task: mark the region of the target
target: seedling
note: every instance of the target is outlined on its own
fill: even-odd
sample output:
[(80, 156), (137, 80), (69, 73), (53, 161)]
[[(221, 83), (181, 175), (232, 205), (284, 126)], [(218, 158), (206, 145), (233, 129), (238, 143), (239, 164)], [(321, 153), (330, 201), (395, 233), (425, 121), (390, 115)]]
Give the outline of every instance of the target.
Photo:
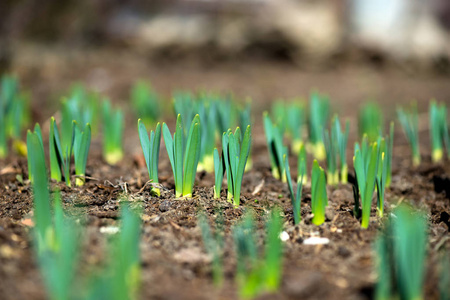
[(174, 175), (175, 181), (175, 191), (176, 197), (185, 196), (183, 197), (191, 198), (198, 163), (200, 156), (201, 145), (200, 126), (200, 119), (197, 114), (192, 121), (187, 138), (187, 142), (184, 144), (183, 125), (180, 113), (177, 118), (176, 129), (173, 138), (172, 137), (170, 131), (165, 123), (163, 123), (163, 134), (166, 147)]
[(98, 275), (90, 280), (92, 284), (88, 290), (87, 299), (111, 299), (115, 300), (126, 299), (137, 299), (141, 278), (140, 253), (139, 249), (141, 224), (139, 212), (134, 210), (127, 204), (121, 206), (121, 224), (119, 233), (113, 239), (109, 244), (110, 254), (110, 259), (105, 269), (101, 271)]
[(100, 113), (100, 109), (99, 104), (101, 103), (99, 95), (97, 93), (86, 90), (84, 86), (77, 84), (72, 89), (70, 95), (67, 99), (63, 99), (61, 111), (62, 117), (60, 125), (61, 127), (61, 144), (64, 150), (71, 142), (72, 124), (74, 120), (79, 124), (91, 124), (93, 134), (95, 135), (98, 131), (98, 120), (101, 120), (95, 117)]
[(361, 138), (365, 133), (371, 143), (378, 140), (378, 136), (382, 135), (383, 129), (383, 115), (381, 110), (379, 106), (376, 102), (368, 102), (360, 109), (359, 114), (359, 131)]
[(85, 173), (88, 155), (90, 146), (91, 138), (91, 128), (89, 122), (85, 127), (83, 131), (82, 131), (75, 122), (75, 135), (73, 153), (74, 151), (74, 158), (76, 181), (76, 185), (80, 186), (84, 185), (85, 181)]
[(427, 239), (427, 227), (425, 215), (415, 211), (406, 205), (403, 204), (395, 209), (385, 232), (378, 240), (377, 244), (378, 266), (379, 279), (376, 289), (376, 299), (423, 299), (423, 287), (425, 271), (425, 266)]
[(234, 205), (238, 206), (240, 202), (240, 197), (242, 181), (246, 163), (250, 153), (251, 143), (251, 126), (248, 125), (241, 141), (241, 132), (239, 127), (237, 127), (234, 133), (229, 129), (226, 133), (223, 134), (222, 140), (223, 158), (227, 175), (228, 189), (227, 197), (229, 201), (233, 200)]
[(389, 187), (391, 183), (392, 173), (392, 158), (393, 154), (394, 134), (394, 123), (393, 120), (390, 124), (389, 138), (386, 147), (387, 152), (385, 156), (386, 156), (387, 162), (386, 181), (386, 186)]
[[(27, 151), (29, 178), (30, 182), (33, 183), (33, 176), (36, 172), (31, 169), (35, 165), (33, 161), (34, 157), (33, 153), (28, 152), (31, 151), (31, 150), (44, 153), (44, 149), (41, 130), (40, 126), (37, 122), (32, 133), (29, 129), (27, 135), (27, 148), (29, 151)], [(33, 146), (33, 136), (37, 136), (38, 139), (40, 143), (42, 149), (34, 149)]]
[(174, 97), (174, 103), (175, 113), (182, 115), (184, 121), (183, 125), (186, 131), (189, 131), (190, 124), (186, 123), (193, 118), (198, 113), (202, 125), (200, 133), (201, 133), (201, 144), (200, 157), (198, 165), (198, 169), (201, 171), (212, 172), (214, 168), (213, 155), (216, 140), (217, 122), (217, 102), (215, 101), (213, 96), (206, 94), (201, 94), (196, 97), (189, 93), (177, 93)]
[(397, 108), (397, 112), (398, 118), (411, 148), (412, 154), (412, 158), (413, 166), (417, 166), (420, 164), (421, 160), (419, 145), (418, 122), (418, 115), (417, 106), (413, 103), (409, 111), (405, 110), (401, 107)]
[(341, 183), (347, 183), (348, 179), (348, 167), (346, 159), (346, 154), (348, 137), (349, 129), (349, 121), (346, 122), (346, 127), (344, 132), (342, 131), (338, 116), (337, 115), (333, 117), (332, 121), (330, 134), (328, 130), (324, 130), (324, 139), (326, 152), (327, 164), (327, 180), (329, 185), (335, 185), (339, 183), (338, 161), (341, 175)]
[(310, 100), (309, 131), (311, 145), (310, 149), (315, 159), (321, 160), (325, 159), (326, 155), (325, 151), (325, 147), (323, 139), (323, 131), (326, 126), (329, 116), (329, 99), (317, 93), (312, 93)]
[[(140, 141), (143, 152), (145, 159), (148, 172), (150, 180), (154, 183), (158, 183), (158, 167), (160, 146), (161, 134), (161, 127), (160, 123), (157, 124), (155, 131), (151, 130), (149, 134), (143, 122), (139, 118), (138, 123), (138, 128)], [(152, 192), (159, 197), (160, 195), (160, 189), (156, 187), (152, 187)]]
[(329, 185), (335, 185), (339, 183), (339, 175), (337, 167), (337, 160), (338, 150), (336, 138), (334, 135), (331, 138), (328, 130), (324, 130), (324, 143), (326, 152), (327, 172), (327, 181)]
[[(355, 151), (353, 159), (356, 179), (356, 185), (354, 185), (355, 209), (355, 214), (358, 218), (361, 212), (362, 214), (361, 227), (366, 229), (369, 225), (372, 198), (375, 187), (377, 174), (378, 174), (378, 165), (379, 151), (377, 143), (373, 143), (369, 146), (367, 146), (367, 139), (363, 138), (363, 141), (361, 149), (358, 143), (355, 144)], [(362, 212), (359, 210), (359, 197), (361, 198)], [(381, 207), (384, 204), (380, 203)]]
[(286, 182), (285, 170), (283, 163), (283, 155), (287, 154), (287, 148), (283, 144), (283, 132), (278, 125), (273, 124), (267, 112), (264, 112), (263, 116), (264, 120), (264, 126), (265, 132), (270, 158), (272, 174), (276, 179)]
[(282, 275), (282, 243), (279, 237), (282, 229), (282, 221), (279, 211), (276, 209), (271, 212), (270, 219), (266, 226), (267, 234), (265, 252), (263, 258), (259, 258), (258, 251), (254, 237), (255, 236), (254, 223), (252, 215), (248, 213), (244, 216), (243, 221), (234, 228), (233, 233), (235, 243), (237, 259), (237, 267), (236, 278), (239, 288), (241, 297), (246, 299), (253, 298), (262, 292), (275, 292), (279, 287)]
[(102, 109), (103, 113), (103, 156), (105, 160), (108, 164), (113, 165), (117, 164), (123, 157), (123, 148), (122, 143), (124, 127), (124, 119), (122, 111), (119, 109), (115, 110), (111, 108), (111, 104), (109, 100), (104, 100)]
[(207, 219), (204, 213), (200, 213), (198, 217), (198, 224), (201, 230), (202, 234), (203, 243), (207, 253), (212, 257), (212, 273), (214, 285), (217, 287), (221, 286), (224, 280), (223, 261), (223, 255), (222, 250), (224, 246), (223, 227), (223, 215), (219, 214), (216, 224), (214, 232), (213, 233), (211, 229)]
[(328, 205), (328, 201), (326, 187), (326, 182), (325, 173), (323, 169), (319, 165), (318, 161), (314, 160), (312, 169), (311, 182), (311, 204), (312, 212), (314, 216), (312, 220), (313, 224), (317, 225), (321, 225), (325, 220), (325, 210)]
[(71, 143), (67, 145), (63, 152), (62, 144), (59, 137), (59, 131), (54, 118), (52, 116), (50, 127), (49, 147), (50, 151), (50, 156), (51, 178), (57, 181), (61, 181), (63, 175), (67, 185), (71, 187), (70, 172), (70, 165), (72, 154), (74, 154), (75, 171), (76, 179), (76, 185), (80, 186), (84, 184), (85, 180), (85, 172), (88, 154), (89, 152), (91, 137), (91, 131), (90, 124), (87, 124), (82, 132), (81, 130), (75, 121), (72, 122), (72, 133), (71, 135), (72, 139)]
[(286, 176), (289, 190), (290, 194), (291, 202), (293, 208), (293, 212), (294, 220), (295, 225), (299, 224), (299, 223), (301, 219), (301, 210), (300, 212), (301, 206), (301, 199), (302, 193), (303, 179), (304, 173), (302, 173), (302, 176), (297, 178), (297, 187), (295, 195), (294, 192), (292, 184), (292, 179), (291, 179), (289, 163), (287, 158), (285, 154), (284, 156), (284, 160)]
[(304, 102), (293, 102), (287, 106), (286, 117), (287, 122), (286, 123), (286, 131), (290, 139), (292, 144), (291, 148), (294, 154), (298, 154), (300, 151), (301, 145), (303, 145), (303, 136), (304, 127), (306, 123), (306, 108)]
[(29, 120), (29, 109), (28, 98), (24, 93), (19, 90), (19, 83), (17, 79), (12, 76), (5, 75), (1, 77), (0, 90), (0, 158), (6, 157), (8, 153), (8, 142), (9, 138), (13, 139), (13, 145), (17, 152), (22, 155), (26, 155), (26, 148), (24, 144), (20, 139), (22, 130), (26, 125)]
[(308, 176), (307, 175), (307, 156), (305, 147), (303, 143), (300, 143), (299, 148), (298, 157), (297, 176), (297, 181), (301, 179), (302, 184), (306, 184)]
[(70, 173), (70, 162), (73, 150), (73, 146), (75, 137), (75, 123), (72, 123), (71, 142), (63, 149), (61, 144), (59, 131), (56, 122), (53, 116), (50, 121), (49, 147), (50, 159), (50, 164), (51, 178), (59, 182), (62, 180), (62, 176), (64, 176), (65, 181), (68, 186), (71, 186)]
[(332, 120), (331, 133), (331, 138), (332, 142), (336, 144), (334, 148), (337, 148), (337, 156), (335, 153), (335, 157), (338, 156), (339, 158), (339, 167), (341, 175), (341, 182), (345, 184), (348, 182), (348, 168), (346, 155), (349, 131), (349, 121), (346, 121), (345, 126), (345, 131), (342, 131), (340, 124), (339, 119), (336, 115)]
[(225, 169), (224, 165), (224, 161), (219, 155), (217, 148), (215, 148), (214, 151), (214, 166), (215, 178), (214, 193), (214, 197), (215, 199), (219, 199), (220, 197), (223, 179)]
[(444, 103), (439, 104), (435, 101), (431, 101), (430, 104), (429, 114), (430, 122), (430, 131), (432, 150), (432, 160), (436, 163), (442, 161), (444, 153), (444, 149), (443, 145), (444, 142), (450, 157), (449, 139), (450, 139), (448, 131), (447, 118), (447, 109)]
[(62, 208), (59, 192), (55, 193), (54, 204), (54, 214), (52, 217), (48, 185), (47, 172), (45, 164), (44, 150), (38, 125), (34, 132), (28, 131), (27, 138), (27, 143), (29, 148), (28, 155), (28, 159), (30, 178), (32, 178), (35, 229), (33, 233), (35, 238), (35, 247), (39, 264), (50, 299), (69, 299), (69, 293), (75, 272), (78, 249), (79, 249), (78, 232), (76, 225), (70, 219), (65, 217)]
[(133, 85), (131, 92), (131, 98), (133, 109), (137, 118), (142, 120), (142, 122), (148, 126), (154, 126), (158, 119), (160, 115), (160, 110), (159, 97), (155, 91), (151, 88), (150, 84), (148, 84), (143, 81), (139, 81)]

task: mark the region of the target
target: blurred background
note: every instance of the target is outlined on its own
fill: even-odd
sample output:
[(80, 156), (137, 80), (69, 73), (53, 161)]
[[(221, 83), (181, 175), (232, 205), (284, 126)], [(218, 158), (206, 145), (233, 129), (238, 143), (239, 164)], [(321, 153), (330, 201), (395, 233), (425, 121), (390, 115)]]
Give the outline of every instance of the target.
[(54, 98), (61, 97), (73, 81), (82, 82), (116, 100), (127, 100), (131, 83), (142, 78), (151, 82), (157, 91), (168, 97), (174, 89), (208, 89), (232, 91), (242, 98), (249, 96), (267, 102), (279, 97), (307, 96), (312, 88), (317, 88), (350, 107), (352, 103), (370, 99), (388, 103), (394, 101), (427, 100), (436, 96), (442, 101), (448, 101), (450, 94), (447, 82), (450, 69), (450, 0), (332, 0), (154, 0), (150, 1), (76, 0), (59, 1), (55, 0), (1, 0), (0, 5), (0, 71), (17, 74), (38, 100), (51, 108)]

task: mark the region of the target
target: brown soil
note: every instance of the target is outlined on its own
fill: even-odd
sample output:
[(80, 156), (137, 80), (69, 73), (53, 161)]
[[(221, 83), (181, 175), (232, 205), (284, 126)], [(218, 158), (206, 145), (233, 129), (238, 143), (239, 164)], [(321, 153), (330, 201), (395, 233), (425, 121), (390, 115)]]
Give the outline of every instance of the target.
[[(304, 187), (302, 201), (302, 223), (298, 226), (293, 225), (292, 211), (287, 186), (271, 177), (269, 161), (260, 119), (257, 116), (253, 132), (253, 169), (244, 175), (241, 206), (236, 209), (224, 199), (213, 200), (214, 174), (198, 173), (193, 200), (179, 200), (174, 197), (174, 183), (169, 162), (162, 142), (159, 180), (163, 187), (161, 198), (151, 197), (148, 187), (143, 188), (148, 177), (141, 158), (134, 119), (129, 117), (126, 142), (127, 156), (118, 166), (112, 167), (102, 162), (99, 142), (93, 143), (87, 169), (90, 179), (82, 188), (69, 188), (62, 184), (51, 184), (60, 187), (66, 212), (79, 218), (86, 224), (84, 252), (80, 272), (99, 264), (104, 257), (106, 236), (98, 231), (101, 226), (113, 225), (117, 222), (119, 201), (129, 201), (143, 207), (141, 247), (142, 269), (142, 299), (236, 299), (237, 295), (234, 279), (235, 262), (231, 228), (249, 207), (255, 211), (258, 224), (258, 237), (263, 236), (264, 215), (271, 207), (280, 206), (285, 214), (284, 230), (289, 233), (290, 238), (284, 245), (284, 270), (281, 290), (273, 295), (262, 295), (260, 299), (371, 299), (377, 275), (374, 271), (372, 246), (382, 222), (377, 218), (373, 206), (371, 223), (368, 230), (361, 230), (359, 221), (353, 217), (353, 198), (351, 184), (328, 188), (329, 206), (326, 223), (318, 227), (310, 223), (310, 188)], [(165, 93), (174, 87), (195, 88), (202, 86), (235, 91), (238, 96), (253, 95), (256, 117), (267, 105), (268, 101), (277, 96), (305, 95), (312, 87), (318, 87), (332, 95), (334, 109), (352, 120), (355, 129), (356, 106), (367, 97), (377, 97), (382, 104), (403, 103), (415, 97), (419, 100), (419, 107), (426, 108), (427, 98), (449, 99), (448, 78), (409, 78), (387, 71), (375, 72), (353, 68), (322, 73), (312, 73), (296, 70), (288, 66), (262, 66), (256, 63), (240, 66), (228, 65), (216, 67), (192, 66), (181, 67), (140, 64), (138, 58), (126, 63), (94, 57), (101, 61), (98, 65), (81, 68), (76, 60), (68, 60), (48, 73), (47, 79), (59, 77), (61, 86), (55, 90), (59, 92), (67, 88), (67, 83), (78, 78), (88, 82), (86, 73), (100, 67), (107, 71), (109, 81), (115, 83), (107, 91), (117, 103), (126, 98), (128, 85), (140, 76), (149, 76), (155, 86)], [(12, 155), (0, 163), (0, 291), (3, 299), (45, 299), (45, 290), (34, 259), (29, 227), (26, 222), (32, 215), (32, 202), (29, 183), (19, 183), (16, 177), (18, 173), (27, 179), (26, 159)], [(398, 125), (396, 129), (393, 165), (393, 183), (386, 191), (387, 215), (391, 206), (401, 201), (408, 201), (423, 209), (429, 217), (429, 240), (426, 283), (426, 299), (437, 299), (437, 252), (444, 247), (450, 248), (449, 230), (450, 196), (450, 163), (435, 165), (430, 163), (428, 135), (426, 128), (421, 131), (423, 162), (417, 169), (410, 166), (410, 152)], [(225, 217), (226, 246), (224, 250), (226, 279), (223, 289), (215, 289), (212, 283), (210, 261), (204, 250), (197, 218), (198, 211), (206, 211), (212, 222), (218, 209), (222, 209)], [(49, 90), (57, 83), (45, 82), (41, 88), (38, 81), (31, 80), (33, 74), (43, 74), (39, 67), (17, 63), (17, 72), (23, 76), (41, 103), (48, 103)], [(330, 239), (330, 244), (322, 246), (309, 246), (302, 244), (303, 239), (316, 234)], [(43, 121), (52, 113), (51, 107), (39, 112), (36, 101), (33, 106), (37, 119)], [(388, 117), (393, 115), (394, 104), (384, 107)], [(295, 158), (291, 157), (291, 169), (296, 170)], [(254, 195), (253, 190), (262, 183), (262, 189)], [(349, 159), (353, 148), (352, 140), (349, 144)], [(69, 75), (67, 65), (74, 67)], [(355, 84), (363, 81), (367, 86)]]

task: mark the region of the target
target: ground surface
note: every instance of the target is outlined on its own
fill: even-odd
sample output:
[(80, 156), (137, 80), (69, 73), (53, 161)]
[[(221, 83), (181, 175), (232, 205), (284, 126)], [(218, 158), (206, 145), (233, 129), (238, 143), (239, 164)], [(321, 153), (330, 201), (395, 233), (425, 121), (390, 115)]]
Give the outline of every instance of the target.
[[(86, 172), (92, 179), (82, 188), (68, 188), (61, 184), (64, 205), (69, 213), (80, 217), (87, 226), (81, 270), (85, 270), (102, 261), (106, 236), (99, 231), (99, 227), (117, 224), (119, 199), (124, 199), (143, 206), (143, 225), (141, 243), (143, 276), (142, 299), (235, 299), (237, 295), (233, 279), (235, 265), (233, 245), (230, 237), (231, 226), (239, 220), (247, 207), (255, 210), (258, 222), (258, 236), (262, 236), (264, 215), (271, 207), (280, 206), (285, 216), (284, 230), (291, 235), (284, 248), (284, 275), (280, 292), (274, 295), (263, 295), (263, 299), (370, 299), (376, 277), (373, 268), (372, 242), (376, 238), (380, 223), (373, 207), (369, 230), (362, 230), (358, 221), (352, 216), (353, 202), (351, 184), (328, 188), (329, 206), (326, 223), (319, 227), (312, 225), (308, 217), (310, 213), (310, 188), (305, 186), (302, 199), (302, 223), (297, 227), (293, 226), (292, 213), (287, 186), (271, 177), (268, 155), (260, 115), (272, 99), (282, 97), (306, 96), (312, 88), (329, 93), (333, 110), (351, 121), (351, 146), (356, 138), (356, 112), (361, 102), (368, 99), (379, 100), (386, 114), (386, 120), (393, 119), (395, 106), (416, 99), (421, 110), (425, 112), (429, 98), (435, 97), (443, 101), (450, 99), (449, 79), (432, 75), (407, 76), (402, 72), (390, 70), (373, 71), (365, 66), (344, 67), (325, 72), (306, 72), (284, 64), (265, 64), (255, 61), (214, 65), (193, 63), (187, 64), (165, 62), (150, 63), (141, 57), (132, 57), (126, 53), (97, 51), (82, 54), (65, 51), (42, 54), (37, 60), (35, 49), (19, 52), (12, 66), (13, 70), (23, 78), (24, 86), (31, 89), (34, 97), (33, 116), (42, 123), (58, 109), (55, 100), (67, 90), (72, 81), (82, 81), (102, 91), (128, 111), (127, 102), (130, 84), (139, 78), (145, 77), (166, 97), (172, 89), (203, 88), (234, 92), (237, 97), (252, 96), (255, 122), (253, 130), (253, 169), (244, 175), (241, 206), (235, 210), (225, 199), (212, 200), (214, 179), (212, 174), (198, 173), (193, 200), (178, 200), (174, 198), (174, 184), (169, 162), (162, 142), (159, 179), (164, 188), (160, 199), (150, 196), (148, 188), (143, 188), (148, 176), (140, 152), (135, 119), (130, 113), (127, 117), (126, 146), (127, 156), (118, 166), (112, 167), (102, 161), (99, 137), (94, 138)], [(412, 202), (427, 213), (430, 222), (426, 289), (427, 299), (437, 299), (437, 251), (450, 245), (449, 235), (450, 193), (449, 189), (450, 167), (448, 161), (440, 165), (431, 165), (426, 115), (421, 115), (421, 141), (424, 163), (418, 168), (411, 168), (409, 147), (398, 125), (396, 129), (393, 165), (393, 183), (386, 193), (387, 208), (400, 201)], [(45, 294), (40, 276), (35, 264), (27, 221), (31, 215), (30, 185), (17, 181), (16, 174), (22, 174), (27, 179), (26, 160), (13, 155), (0, 162), (0, 293), (3, 299), (45, 299)], [(206, 211), (212, 222), (218, 208), (224, 210), (226, 234), (225, 259), (226, 283), (220, 290), (213, 288), (208, 258), (203, 248), (197, 217), (198, 211)], [(307, 246), (301, 242), (312, 234), (330, 238), (330, 244), (323, 246)], [(291, 156), (291, 169), (296, 170), (295, 158)]]

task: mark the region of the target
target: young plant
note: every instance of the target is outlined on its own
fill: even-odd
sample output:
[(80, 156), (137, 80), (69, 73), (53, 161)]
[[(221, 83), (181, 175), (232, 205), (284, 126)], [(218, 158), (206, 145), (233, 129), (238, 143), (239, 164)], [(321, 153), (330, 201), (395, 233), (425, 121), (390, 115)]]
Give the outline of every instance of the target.
[[(29, 129), (27, 135), (27, 149), (30, 151), (27, 151), (28, 169), (30, 183), (33, 184), (33, 175), (36, 173), (31, 168), (35, 166), (34, 162), (33, 164), (34, 154), (29, 152), (33, 149), (33, 152), (37, 151), (40, 153), (44, 153), (44, 149), (42, 135), (41, 129), (39, 124), (37, 122), (32, 133)], [(36, 135), (41, 145), (41, 149), (38, 150), (33, 148), (33, 136), (34, 136)]]
[(297, 187), (295, 195), (294, 192), (292, 184), (292, 179), (291, 179), (289, 163), (287, 158), (285, 154), (284, 156), (284, 160), (286, 176), (289, 190), (290, 194), (291, 202), (293, 208), (293, 212), (294, 220), (295, 225), (299, 224), (299, 223), (301, 219), (301, 201), (302, 191), (303, 181), (303, 177), (305, 173), (302, 173), (301, 177), (298, 177), (297, 182)]
[(331, 132), (331, 137), (332, 142), (336, 143), (337, 152), (339, 159), (339, 167), (341, 175), (341, 182), (345, 184), (348, 182), (348, 168), (346, 155), (349, 131), (349, 121), (346, 121), (345, 126), (345, 131), (341, 130), (339, 119), (336, 114), (332, 121)]
[[(369, 146), (367, 146), (367, 139), (363, 138), (363, 141), (361, 149), (358, 143), (355, 144), (355, 151), (353, 159), (356, 179), (356, 183), (354, 186), (355, 208), (355, 214), (358, 218), (360, 212), (359, 207), (359, 197), (361, 198), (362, 212), (361, 227), (366, 228), (369, 226), (372, 198), (375, 187), (377, 174), (378, 174), (378, 167), (379, 151), (377, 143), (373, 143)], [(380, 203), (381, 207), (384, 204)]]
[(425, 271), (425, 265), (427, 241), (427, 225), (425, 215), (421, 213), (416, 212), (408, 206), (403, 204), (396, 208), (393, 212), (394, 217), (391, 218), (384, 233), (378, 240), (377, 245), (378, 267), (379, 279), (376, 288), (376, 299), (423, 299), (423, 287)]
[(183, 125), (180, 113), (177, 118), (176, 126), (176, 130), (172, 139), (170, 131), (165, 123), (163, 123), (163, 134), (166, 147), (174, 175), (175, 181), (175, 192), (177, 198), (183, 196), (191, 199), (197, 167), (200, 156), (201, 145), (200, 120), (199, 115), (196, 115), (192, 121), (187, 138), (187, 142), (184, 143)]
[(216, 103), (210, 99), (207, 95), (203, 95), (200, 99), (198, 106), (198, 113), (200, 117), (200, 121), (203, 125), (201, 129), (201, 149), (199, 165), (199, 170), (204, 170), (209, 173), (213, 172), (214, 168), (214, 162), (213, 155), (216, 144), (217, 120), (217, 110)]
[(198, 224), (201, 230), (202, 234), (203, 243), (207, 253), (212, 257), (212, 273), (214, 285), (217, 287), (221, 287), (224, 280), (223, 261), (223, 255), (222, 250), (224, 246), (223, 227), (223, 216), (224, 215), (220, 214), (216, 222), (216, 227), (213, 233), (208, 222), (207, 218), (203, 212), (198, 217)]
[(279, 237), (282, 229), (282, 221), (279, 210), (275, 209), (270, 213), (270, 219), (266, 224), (267, 236), (264, 257), (259, 258), (258, 251), (254, 237), (255, 236), (254, 223), (252, 215), (248, 213), (244, 216), (243, 221), (234, 228), (233, 233), (236, 248), (237, 264), (236, 280), (238, 284), (240, 292), (240, 297), (248, 299), (253, 298), (262, 292), (274, 292), (278, 289), (281, 282), (282, 272), (282, 243)]
[(241, 132), (238, 126), (234, 134), (230, 129), (225, 133), (223, 135), (222, 140), (223, 158), (227, 175), (228, 189), (227, 197), (230, 202), (233, 199), (234, 206), (239, 206), (242, 181), (248, 157), (250, 153), (251, 143), (251, 126), (248, 125), (244, 134), (243, 138), (241, 138)]
[(378, 137), (382, 134), (383, 130), (383, 115), (381, 110), (379, 106), (376, 102), (368, 102), (362, 107), (359, 112), (359, 132), (361, 137), (366, 134), (370, 142), (377, 141)]
[(304, 102), (293, 102), (287, 106), (286, 115), (286, 131), (291, 141), (291, 148), (294, 154), (299, 154), (301, 146), (303, 143), (303, 136), (302, 136), (305, 124), (306, 124), (306, 110)]
[(390, 124), (389, 138), (387, 143), (386, 146), (386, 158), (387, 162), (386, 181), (386, 186), (389, 187), (391, 183), (392, 173), (392, 159), (393, 153), (394, 133), (394, 124), (393, 120)]
[(76, 123), (74, 123), (75, 131), (73, 152), (74, 154), (74, 158), (76, 181), (76, 185), (80, 186), (84, 185), (85, 181), (85, 173), (88, 155), (90, 146), (91, 138), (91, 128), (88, 122), (82, 132)]
[(52, 117), (50, 121), (49, 145), (50, 161), (50, 166), (51, 178), (59, 182), (61, 181), (63, 176), (67, 185), (71, 187), (70, 170), (70, 164), (71, 158), (73, 151), (73, 147), (75, 136), (75, 122), (72, 123), (71, 142), (63, 149), (58, 128), (55, 119)]
[(69, 299), (71, 285), (75, 273), (77, 256), (79, 247), (77, 227), (73, 221), (65, 216), (62, 209), (60, 196), (58, 192), (55, 195), (54, 202), (54, 213), (52, 217), (48, 185), (47, 172), (45, 164), (44, 150), (40, 131), (35, 129), (35, 132), (28, 131), (27, 138), (27, 143), (29, 148), (28, 155), (28, 160), (30, 176), (32, 180), (35, 226), (34, 230), (35, 248), (38, 259), (38, 263), (45, 282), (50, 299)]
[(217, 148), (215, 148), (214, 151), (214, 167), (215, 177), (214, 194), (214, 198), (219, 200), (221, 192), (224, 173), (225, 169), (224, 165), (224, 161), (219, 155)]
[(413, 166), (417, 166), (420, 164), (421, 160), (419, 145), (418, 122), (418, 114), (417, 107), (414, 103), (409, 111), (405, 110), (401, 107), (397, 108), (397, 112), (398, 118), (411, 148), (412, 154), (412, 158)]
[(431, 101), (430, 104), (429, 114), (430, 124), (430, 131), (432, 150), (432, 160), (436, 163), (442, 161), (444, 154), (444, 149), (443, 145), (444, 143), (450, 155), (449, 142), (449, 138), (447, 120), (447, 109), (445, 103), (438, 104), (434, 101)]
[[(161, 127), (160, 123), (157, 124), (155, 131), (151, 130), (149, 134), (143, 122), (139, 118), (138, 123), (138, 128), (140, 141), (143, 152), (145, 159), (148, 172), (150, 180), (154, 183), (158, 183), (158, 167), (160, 146), (161, 134)], [(152, 187), (151, 191), (157, 196), (160, 197), (160, 189), (156, 187)]]
[(91, 124), (92, 132), (95, 135), (98, 131), (98, 123), (100, 119), (95, 117), (100, 114), (100, 97), (97, 93), (87, 90), (83, 85), (77, 84), (71, 89), (70, 95), (67, 99), (63, 99), (62, 103), (61, 114), (62, 116), (60, 125), (61, 129), (61, 144), (64, 150), (71, 142), (72, 124), (74, 120), (79, 124)]
[(323, 139), (323, 130), (325, 127), (329, 117), (329, 102), (327, 98), (317, 93), (312, 93), (310, 100), (309, 132), (311, 144), (311, 152), (316, 159), (321, 160), (325, 159), (326, 155), (325, 151), (325, 147)]
[(305, 147), (303, 143), (300, 143), (299, 148), (298, 156), (297, 177), (297, 181), (301, 179), (302, 184), (306, 184), (307, 182), (307, 156)]
[(13, 141), (13, 146), (18, 153), (22, 155), (26, 155), (26, 146), (21, 140), (21, 132), (29, 120), (29, 103), (28, 98), (19, 88), (19, 83), (17, 79), (12, 76), (5, 75), (1, 77), (0, 90), (0, 158), (4, 158), (8, 153), (8, 141), (10, 137)]
[(110, 258), (108, 263), (105, 268), (96, 277), (92, 277), (89, 281), (91, 284), (87, 294), (87, 299), (110, 299), (114, 300), (127, 299), (138, 299), (138, 292), (141, 280), (140, 252), (139, 248), (140, 238), (141, 224), (139, 212), (132, 209), (127, 205), (121, 205), (121, 222), (120, 231), (109, 244), (108, 249), (112, 249), (109, 254)]
[(271, 167), (272, 171), (272, 175), (277, 179), (286, 182), (285, 172), (283, 162), (283, 155), (287, 154), (287, 148), (283, 144), (283, 131), (277, 125), (273, 124), (267, 112), (264, 112), (263, 116), (264, 120), (264, 126), (266, 138), (267, 143), (270, 156)]
[(122, 111), (119, 109), (115, 110), (111, 108), (111, 104), (109, 100), (104, 100), (102, 109), (103, 115), (103, 156), (105, 160), (108, 164), (113, 165), (117, 164), (123, 157), (123, 148), (122, 144), (124, 127), (124, 119)]
[(154, 126), (158, 119), (160, 115), (160, 109), (159, 98), (156, 92), (151, 88), (150, 84), (148, 84), (143, 81), (139, 81), (133, 85), (131, 92), (131, 100), (133, 109), (137, 118), (142, 120), (142, 122), (148, 126)]
[(57, 192), (54, 201), (54, 209), (53, 224), (51, 228), (52, 238), (47, 240), (47, 244), (41, 245), (39, 240), (37, 247), (37, 253), (39, 267), (43, 276), (44, 280), (50, 299), (71, 299), (72, 291), (77, 267), (78, 255), (80, 247), (79, 234), (79, 229), (75, 221), (64, 215), (59, 194)]
[(323, 139), (325, 147), (326, 152), (327, 172), (327, 181), (329, 185), (335, 185), (339, 183), (339, 173), (337, 167), (338, 150), (336, 136), (332, 135), (331, 138), (328, 130), (325, 130)]
[(325, 210), (328, 205), (328, 201), (326, 187), (326, 182), (325, 173), (323, 169), (319, 165), (318, 161), (314, 160), (312, 169), (311, 182), (311, 204), (312, 212), (314, 216), (312, 220), (313, 224), (318, 226), (324, 223), (325, 219)]

